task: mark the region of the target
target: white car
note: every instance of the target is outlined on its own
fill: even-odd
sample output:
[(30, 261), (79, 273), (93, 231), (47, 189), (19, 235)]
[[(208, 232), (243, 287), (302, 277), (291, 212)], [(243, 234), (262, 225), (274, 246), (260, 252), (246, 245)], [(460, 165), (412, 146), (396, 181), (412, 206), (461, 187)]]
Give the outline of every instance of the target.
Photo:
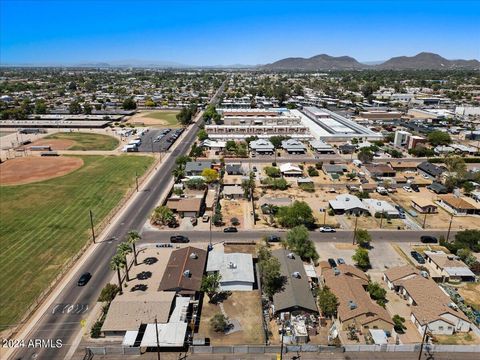
[(337, 231), (333, 228), (329, 227), (320, 227), (320, 232), (335, 232)]
[(407, 186), (403, 186), (403, 189), (408, 192), (413, 192), (412, 188)]
[(422, 174), (422, 177), (426, 179), (430, 179), (430, 177), (426, 174)]

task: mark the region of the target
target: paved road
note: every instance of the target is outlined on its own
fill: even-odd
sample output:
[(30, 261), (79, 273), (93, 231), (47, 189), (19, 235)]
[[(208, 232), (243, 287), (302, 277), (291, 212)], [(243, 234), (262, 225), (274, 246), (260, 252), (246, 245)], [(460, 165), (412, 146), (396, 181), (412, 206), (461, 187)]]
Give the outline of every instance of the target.
[[(200, 119), (196, 124), (189, 129), (187, 134), (173, 151), (171, 160), (164, 163), (145, 186), (141, 192), (114, 225), (107, 237), (116, 237), (117, 240), (103, 242), (87, 260), (74, 277), (73, 281), (69, 284), (65, 288), (55, 300), (53, 305), (46, 311), (25, 340), (34, 339), (53, 339), (54, 343), (59, 338), (65, 345), (59, 349), (55, 348), (20, 348), (13, 354), (12, 359), (37, 359), (44, 360), (64, 359), (69, 350), (72, 343), (81, 330), (80, 321), (88, 316), (88, 312), (78, 315), (76, 307), (69, 312), (65, 304), (72, 305), (80, 304), (77, 309), (85, 309), (86, 304), (92, 309), (101, 290), (114, 274), (109, 268), (109, 262), (116, 250), (117, 243), (125, 238), (128, 231), (133, 230), (140, 230), (153, 209), (159, 201), (161, 194), (171, 179), (171, 173), (175, 165), (174, 158), (187, 152), (194, 139), (199, 127), (204, 121)], [(75, 284), (79, 276), (86, 271), (92, 272), (93, 277), (85, 287), (79, 287)], [(216, 102), (224, 87), (222, 86), (211, 101)], [(58, 308), (65, 308), (64, 314)]]
[[(446, 235), (446, 231), (417, 231), (375, 230), (369, 230), (373, 241), (384, 242), (419, 242), (420, 236), (427, 234), (437, 236)], [(165, 231), (147, 230), (142, 233), (142, 243), (161, 242), (168, 242), (171, 235), (181, 234), (187, 236), (191, 242), (208, 242), (210, 239), (210, 232), (197, 230), (189, 231)], [(252, 230), (250, 231), (240, 231), (237, 233), (223, 233), (223, 231), (212, 231), (212, 242), (231, 241), (257, 241), (266, 235), (275, 234), (280, 236), (285, 235), (286, 231), (272, 231)], [(349, 230), (340, 230), (335, 233), (310, 232), (310, 237), (313, 241), (346, 242), (351, 242), (353, 239), (353, 231)], [(450, 237), (454, 237), (456, 231), (452, 231)]]

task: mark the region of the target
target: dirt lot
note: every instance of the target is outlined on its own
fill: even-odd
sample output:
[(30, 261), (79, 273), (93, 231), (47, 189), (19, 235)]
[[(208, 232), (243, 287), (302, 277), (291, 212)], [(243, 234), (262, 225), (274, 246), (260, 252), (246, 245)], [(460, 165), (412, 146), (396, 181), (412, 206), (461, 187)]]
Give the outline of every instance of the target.
[(223, 301), (223, 306), (226, 314), (229, 319), (238, 321), (241, 327), (240, 331), (226, 335), (222, 333), (217, 333), (212, 330), (210, 324), (210, 319), (216, 314), (221, 312), (220, 306), (208, 303), (208, 299), (204, 299), (203, 303), (199, 330), (198, 337), (209, 337), (212, 345), (260, 344), (264, 344), (265, 339), (261, 317), (262, 315), (261, 300), (259, 291), (235, 291), (227, 299)]
[(474, 334), (473, 330), (468, 333), (457, 333), (453, 335), (441, 335), (443, 336), (438, 335), (434, 336), (434, 341), (439, 344), (452, 345), (471, 345), (478, 344), (480, 341), (479, 337)]
[(41, 181), (65, 175), (79, 168), (83, 165), (83, 161), (81, 158), (73, 157), (26, 157), (22, 158), (18, 158), (6, 161), (0, 165), (0, 185), (18, 185)]
[(223, 221), (228, 226), (234, 225), (230, 222), (232, 218), (237, 218), (240, 224), (235, 226), (239, 229), (243, 229), (245, 227), (244, 220), (244, 206), (245, 200), (230, 200), (222, 199), (220, 202), (222, 211)]
[(458, 291), (461, 296), (465, 299), (465, 302), (469, 304), (474, 306), (475, 308), (480, 310), (480, 283), (476, 282), (478, 283), (470, 283), (463, 285), (458, 285)]
[[(397, 193), (390, 195), (392, 200), (403, 207), (407, 210), (413, 210), (411, 204), (411, 200), (421, 198), (429, 201), (434, 204), (437, 197), (439, 196), (425, 188), (420, 188), (420, 192), (407, 192), (400, 188)], [(448, 227), (451, 217), (449, 213), (439, 206), (438, 207), (438, 213), (427, 215), (425, 229), (443, 229)], [(453, 218), (452, 227), (454, 229), (475, 229), (480, 228), (480, 218), (471, 216), (458, 216)], [(416, 220), (422, 226), (425, 215), (418, 213)]]
[(62, 150), (66, 150), (73, 146), (76, 142), (72, 140), (60, 139), (40, 139), (36, 141), (35, 141), (31, 144), (27, 145), (25, 148), (29, 149), (32, 146), (51, 146), (52, 151)]

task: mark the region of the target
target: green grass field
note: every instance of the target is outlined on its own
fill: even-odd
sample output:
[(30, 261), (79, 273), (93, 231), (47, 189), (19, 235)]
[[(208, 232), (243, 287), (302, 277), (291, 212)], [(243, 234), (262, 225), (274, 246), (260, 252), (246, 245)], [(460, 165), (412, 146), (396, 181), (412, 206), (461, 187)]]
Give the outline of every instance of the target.
[(71, 140), (77, 142), (68, 149), (70, 150), (80, 150), (84, 151), (93, 150), (97, 150), (104, 151), (113, 150), (118, 147), (119, 141), (115, 138), (111, 136), (101, 134), (89, 133), (77, 133), (74, 132), (70, 133), (57, 133), (50, 135), (46, 136), (45, 139), (52, 139)]
[(159, 111), (155, 112), (151, 112), (147, 113), (141, 117), (146, 117), (155, 119), (165, 121), (165, 126), (178, 126), (179, 122), (177, 121), (176, 116), (179, 112), (177, 111)]
[(153, 157), (133, 156), (80, 156), (84, 161), (84, 166), (68, 175), (37, 183), (15, 186), (0, 186), (0, 332), (7, 325), (17, 323), (28, 308), (57, 275), (62, 267), (90, 240), (90, 227), (88, 209), (93, 210), (96, 225), (120, 202), (129, 187), (133, 187), (136, 172), (143, 174), (154, 161)]

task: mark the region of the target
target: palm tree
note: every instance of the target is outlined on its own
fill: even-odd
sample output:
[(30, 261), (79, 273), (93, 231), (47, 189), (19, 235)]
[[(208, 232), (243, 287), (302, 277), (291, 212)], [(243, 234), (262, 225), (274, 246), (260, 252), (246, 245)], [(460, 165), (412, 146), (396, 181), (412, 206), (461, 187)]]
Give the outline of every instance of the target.
[(131, 253), (132, 253), (132, 249), (130, 245), (126, 242), (123, 242), (119, 244), (117, 248), (118, 254), (119, 254), (124, 257), (126, 274), (126, 280), (129, 281), (130, 281), (129, 277), (128, 268), (127, 255)]
[(130, 231), (129, 230), (128, 235), (127, 242), (132, 245), (134, 257), (134, 262), (136, 266), (138, 265), (137, 260), (137, 254), (135, 245), (137, 241), (141, 240), (141, 237), (137, 231), (132, 231), (134, 230)]
[(120, 253), (116, 253), (112, 258), (110, 262), (110, 268), (115, 271), (117, 271), (119, 286), (120, 291), (119, 294), (122, 295), (122, 284), (120, 270), (126, 266), (125, 258)]

